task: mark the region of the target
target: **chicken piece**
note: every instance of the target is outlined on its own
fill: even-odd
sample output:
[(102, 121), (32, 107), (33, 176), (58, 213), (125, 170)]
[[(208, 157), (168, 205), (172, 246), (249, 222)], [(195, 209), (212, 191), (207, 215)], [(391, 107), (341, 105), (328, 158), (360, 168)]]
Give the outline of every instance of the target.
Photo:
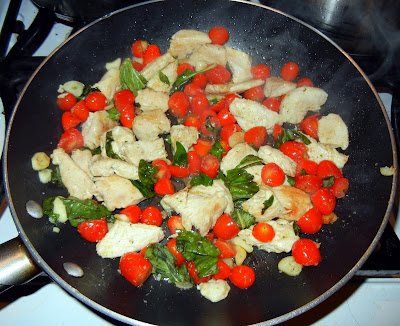
[(221, 216), (224, 212), (230, 214), (233, 210), (233, 203), (231, 195), (229, 191), (225, 186), (222, 180), (214, 180), (213, 185), (208, 187), (201, 185), (183, 189), (172, 195), (165, 195), (161, 201), (161, 204), (164, 209), (169, 212), (174, 211), (182, 217), (182, 221), (183, 227), (187, 230), (191, 230), (193, 225), (197, 229), (202, 236), (206, 235), (208, 232), (214, 225), (219, 216)]
[(142, 111), (148, 111), (156, 109), (159, 109), (165, 112), (168, 110), (168, 103), (169, 97), (167, 93), (155, 91), (148, 88), (144, 88), (146, 89), (139, 90), (138, 93), (137, 97), (135, 99), (135, 103), (139, 104)]
[(104, 200), (104, 203), (109, 210), (112, 211), (118, 208), (124, 208), (130, 205), (135, 205), (145, 199), (145, 198), (137, 188), (127, 179), (121, 177), (117, 175), (111, 175), (113, 176), (99, 178), (95, 183), (97, 189), (101, 196)]
[[(257, 222), (266, 222), (273, 219), (281, 216), (285, 214), (286, 210), (279, 201), (275, 199), (275, 195), (271, 188), (264, 184), (262, 184), (258, 192), (251, 198), (242, 203), (242, 209), (249, 213), (255, 217)], [(271, 206), (265, 209), (264, 203), (272, 197), (274, 198)]]
[(119, 68), (111, 68), (106, 72), (100, 80), (100, 81), (94, 84), (92, 88), (98, 88), (106, 97), (108, 101), (111, 101), (116, 91), (120, 90), (120, 72)]
[(283, 171), (287, 175), (294, 177), (295, 175), (297, 163), (292, 159), (279, 150), (267, 145), (259, 147), (258, 156), (262, 159), (264, 164), (272, 163), (276, 163)]
[(84, 146), (88, 147), (88, 148), (92, 149), (96, 148), (100, 146), (100, 139), (103, 133), (109, 130), (118, 125), (118, 122), (113, 120), (109, 118), (107, 112), (103, 110), (104, 111), (90, 112), (88, 118), (82, 125), (82, 135), (84, 139)]
[(177, 74), (178, 62), (179, 61), (175, 60), (162, 70), (161, 71), (168, 79), (169, 84), (162, 81), (161, 80), (159, 74), (150, 79), (147, 84), (146, 87), (155, 91), (160, 92), (169, 93), (173, 85), (177, 78)]
[(217, 64), (221, 65), (225, 67), (227, 63), (226, 49), (224, 46), (212, 44), (207, 44), (201, 46), (195, 50), (187, 62), (193, 66), (197, 70), (201, 70), (205, 68), (211, 64)]
[(312, 144), (307, 145), (307, 154), (309, 159), (318, 163), (324, 160), (329, 160), (335, 163), (336, 166), (341, 170), (348, 161), (348, 156), (338, 152), (336, 149), (324, 144), (318, 142), (312, 138), (308, 137)]
[(257, 126), (263, 126), (267, 129), (270, 129), (276, 124), (282, 125), (280, 117), (278, 113), (268, 109), (263, 105), (255, 101), (245, 99), (241, 98), (237, 98), (230, 104), (229, 108), (231, 113), (233, 114), (242, 130), (245, 131)]
[(227, 47), (226, 46), (227, 62), (229, 67), (232, 74), (232, 83), (238, 83), (253, 79), (253, 76), (251, 72), (252, 62), (250, 57), (247, 53)]
[[(111, 144), (111, 148), (114, 153), (120, 157), (122, 157), (123, 153), (123, 149), (126, 144), (132, 143), (136, 141), (133, 131), (129, 128), (124, 127), (120, 126), (117, 126), (110, 130), (112, 139)], [(104, 157), (108, 157), (107, 152), (107, 131), (101, 136), (100, 141), (101, 155)]]
[(216, 280), (211, 278), (208, 282), (204, 282), (199, 284), (197, 287), (200, 291), (201, 295), (202, 295), (206, 298), (212, 302), (218, 302), (226, 298), (227, 297), (230, 290), (230, 287), (227, 281), (220, 279)]
[(158, 135), (168, 133), (171, 127), (171, 123), (164, 112), (159, 109), (148, 111), (143, 112), (135, 117), (133, 121), (132, 128), (133, 132), (139, 140), (148, 140), (153, 139), (158, 137)]
[(286, 185), (279, 186), (270, 188), (274, 195), (275, 196), (274, 201), (277, 200), (283, 206), (286, 211), (284, 215), (278, 216), (282, 219), (292, 221), (296, 221), (300, 219), (307, 211), (313, 207), (310, 196), (303, 191), (294, 187)]
[(79, 167), (81, 169), (87, 174), (91, 177), (91, 174), (89, 168), (89, 163), (92, 157), (91, 151), (87, 149), (85, 150), (84, 150), (79, 149), (72, 152), (71, 157), (72, 159)]
[(177, 57), (179, 59), (184, 59), (190, 54), (202, 45), (211, 43), (211, 39), (209, 37), (207, 33), (201, 32), (196, 30), (192, 30), (182, 29), (173, 35), (170, 42), (170, 47), (168, 51), (173, 57)]
[(102, 155), (95, 155), (91, 160), (89, 166), (91, 175), (95, 177), (106, 177), (111, 176), (115, 174), (124, 178), (132, 180), (139, 180), (138, 171), (138, 166), (121, 160), (100, 156)]
[(153, 161), (157, 159), (166, 159), (168, 155), (165, 148), (164, 140), (161, 138), (156, 138), (149, 140), (137, 141), (132, 143), (128, 143), (121, 147), (121, 158), (135, 165), (139, 165), (141, 159), (148, 161)]
[(279, 219), (277, 220), (266, 222), (272, 226), (275, 232), (275, 236), (272, 241), (268, 242), (261, 242), (254, 238), (252, 234), (252, 230), (254, 225), (247, 229), (241, 230), (238, 235), (241, 238), (249, 245), (256, 246), (260, 249), (269, 252), (280, 253), (284, 252), (288, 253), (291, 251), (292, 245), (300, 238), (295, 235), (292, 222)]
[(175, 61), (175, 58), (169, 53), (167, 53), (157, 58), (153, 61), (144, 67), (141, 71), (141, 75), (148, 81), (155, 77), (156, 76), (158, 76), (159, 72), (163, 70), (165, 68), (171, 63)]
[(176, 142), (180, 142), (182, 144), (186, 151), (188, 151), (191, 146), (197, 142), (199, 135), (197, 128), (193, 127), (189, 127), (182, 125), (176, 125), (172, 126), (170, 131), (172, 148), (175, 152)]
[(59, 166), (61, 177), (63, 183), (67, 189), (70, 195), (78, 198), (82, 200), (90, 199), (97, 194), (96, 188), (94, 183), (91, 179), (88, 174), (83, 171), (63, 149), (59, 148), (56, 148), (51, 155), (52, 163)]
[(319, 88), (303, 86), (295, 89), (287, 93), (287, 94), (283, 99), (280, 105), (280, 114), (282, 121), (294, 124), (300, 123), (304, 118), (308, 111), (312, 111), (314, 112), (319, 111), (321, 106), (326, 102), (328, 95), (325, 91)]
[(220, 166), (221, 171), (225, 174), (226, 174), (228, 170), (234, 169), (241, 161), (242, 159), (248, 155), (253, 155), (257, 156), (257, 151), (252, 148), (251, 146), (246, 143), (239, 143), (229, 150), (227, 154), (222, 158)]
[(282, 78), (276, 77), (269, 77), (271, 78), (267, 78), (264, 87), (264, 93), (265, 97), (278, 97), (288, 93), (289, 92), (297, 88), (297, 84), (289, 81), (283, 80)]
[(164, 237), (163, 229), (157, 226), (138, 223), (132, 223), (120, 220), (117, 220), (112, 227), (104, 237), (104, 238), (97, 243), (96, 248), (97, 254), (103, 258), (114, 258), (123, 256), (125, 253), (139, 251), (150, 244), (160, 242)]
[(264, 82), (263, 80), (258, 80), (253, 79), (238, 83), (214, 84), (208, 84), (205, 89), (206, 94), (218, 94), (225, 95), (233, 93), (242, 93), (249, 89), (257, 86), (261, 86)]
[(333, 113), (328, 114), (328, 115), (321, 118), (318, 123), (318, 136), (319, 142), (332, 147), (339, 147), (343, 150), (346, 150), (349, 144), (349, 140), (348, 129), (346, 125), (340, 116)]

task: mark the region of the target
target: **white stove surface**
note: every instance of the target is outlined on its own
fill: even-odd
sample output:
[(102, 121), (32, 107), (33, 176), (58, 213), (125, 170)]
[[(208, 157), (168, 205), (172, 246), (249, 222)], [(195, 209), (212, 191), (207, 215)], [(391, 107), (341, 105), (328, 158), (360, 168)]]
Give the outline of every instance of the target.
[[(366, 325), (377, 325), (398, 326), (400, 319), (400, 278), (375, 278), (362, 281), (351, 280), (332, 296), (313, 309), (283, 324), (286, 325), (314, 325), (318, 326), (339, 325), (353, 326)], [(49, 326), (74, 325), (88, 325), (109, 326), (114, 324), (100, 316), (71, 296), (55, 283), (50, 283), (31, 295), (20, 298), (0, 310), (0, 321), (1, 325), (16, 326), (34, 325)], [(70, 35), (71, 28), (60, 24), (56, 24), (47, 40), (38, 50), (35, 54), (39, 56), (47, 55), (63, 40)], [(18, 233), (5, 200), (0, 206), (0, 243), (16, 237)], [(28, 26), (38, 10), (27, 0), (23, 0), (19, 18)], [(2, 27), (5, 14), (9, 1), (0, 1), (0, 22)], [(391, 94), (379, 94), (388, 112), (390, 113)], [(392, 216), (390, 222), (394, 227), (396, 234), (400, 236), (400, 223), (396, 223), (396, 217)], [(0, 141), (4, 140), (4, 122), (0, 120)]]

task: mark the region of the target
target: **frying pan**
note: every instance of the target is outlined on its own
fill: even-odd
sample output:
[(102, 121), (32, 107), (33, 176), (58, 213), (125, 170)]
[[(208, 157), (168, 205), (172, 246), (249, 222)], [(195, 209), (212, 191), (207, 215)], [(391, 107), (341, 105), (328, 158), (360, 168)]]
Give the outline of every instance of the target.
[[(28, 83), (15, 108), (8, 128), (4, 156), (4, 170), (7, 194), (12, 214), (24, 244), (35, 261), (49, 276), (68, 292), (89, 306), (120, 321), (133, 324), (192, 325), (216, 325), (273, 324), (287, 320), (315, 306), (345, 284), (363, 264), (377, 243), (387, 222), (394, 198), (397, 176), (383, 177), (378, 170), (383, 166), (397, 166), (397, 155), (393, 133), (379, 97), (365, 75), (345, 52), (313, 28), (279, 12), (259, 5), (236, 1), (170, 1), (149, 2), (118, 11), (91, 24), (70, 38), (46, 59)], [(246, 263), (256, 269), (256, 283), (246, 291), (232, 286), (229, 296), (223, 301), (212, 303), (200, 295), (196, 289), (180, 290), (171, 284), (155, 281), (152, 277), (140, 288), (133, 287), (117, 272), (119, 259), (102, 259), (96, 254), (95, 244), (87, 242), (70, 225), (60, 225), (61, 233), (55, 233), (47, 218), (33, 219), (24, 208), (29, 199), (41, 203), (44, 198), (57, 195), (68, 195), (65, 191), (41, 184), (30, 164), (30, 157), (37, 151), (52, 152), (62, 132), (60, 111), (55, 102), (58, 86), (69, 80), (77, 79), (86, 84), (92, 84), (104, 74), (104, 64), (118, 58), (130, 57), (131, 43), (136, 39), (144, 39), (151, 43), (159, 45), (163, 53), (168, 49), (170, 37), (179, 30), (185, 28), (207, 31), (214, 26), (225, 26), (230, 32), (229, 46), (248, 52), (253, 60), (253, 64), (266, 63), (271, 67), (272, 75), (278, 75), (280, 67), (287, 61), (297, 61), (301, 68), (300, 75), (309, 77), (330, 95), (321, 112), (322, 116), (334, 111), (341, 115), (350, 130), (350, 145), (346, 153), (351, 156), (343, 171), (350, 180), (350, 188), (345, 198), (339, 201), (335, 211), (339, 218), (334, 224), (325, 226), (318, 234), (307, 237), (320, 242), (323, 259), (319, 266), (305, 268), (298, 277), (290, 277), (277, 271), (277, 262), (287, 254), (270, 254), (256, 250)], [(76, 263), (84, 270), (84, 277), (76, 278), (68, 275), (62, 266), (66, 262)]]

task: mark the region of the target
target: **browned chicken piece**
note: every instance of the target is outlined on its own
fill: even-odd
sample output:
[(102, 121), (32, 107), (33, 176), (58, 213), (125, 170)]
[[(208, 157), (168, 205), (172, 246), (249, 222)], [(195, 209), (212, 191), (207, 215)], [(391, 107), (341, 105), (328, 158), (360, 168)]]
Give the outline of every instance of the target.
[(92, 149), (96, 148), (100, 146), (100, 139), (103, 133), (109, 130), (118, 125), (118, 122), (113, 120), (109, 118), (107, 112), (103, 110), (104, 111), (90, 112), (88, 118), (82, 125), (82, 135), (84, 139), (84, 146), (88, 147), (88, 148)]

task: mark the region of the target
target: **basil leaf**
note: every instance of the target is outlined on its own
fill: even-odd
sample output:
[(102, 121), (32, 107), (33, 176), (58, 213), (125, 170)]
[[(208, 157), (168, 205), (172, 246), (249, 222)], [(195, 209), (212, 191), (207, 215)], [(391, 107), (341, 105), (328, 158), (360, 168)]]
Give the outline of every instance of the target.
[(106, 155), (111, 158), (116, 159), (121, 159), (118, 154), (115, 153), (112, 146), (112, 142), (114, 141), (112, 134), (112, 132), (111, 130), (106, 133), (106, 140), (105, 145)]
[(217, 133), (221, 128), (217, 126), (212, 122), (211, 121), (212, 116), (210, 115), (206, 117), (205, 124), (205, 128), (209, 131), (213, 133)]
[(169, 134), (164, 138), (165, 142), (166, 142), (171, 145), (172, 143), (171, 138), (171, 134)]
[(130, 180), (133, 185), (140, 191), (143, 196), (147, 198), (151, 198), (155, 196), (156, 195), (152, 188), (150, 188), (142, 184), (140, 181), (136, 180)]
[(227, 175), (224, 181), (231, 194), (234, 201), (238, 199), (246, 199), (250, 198), (259, 191), (259, 187), (257, 183), (253, 181), (254, 176), (243, 169), (239, 169), (235, 168), (227, 171)]
[(286, 179), (290, 186), (294, 187), (295, 185), (295, 178), (294, 178), (290, 176), (286, 175)]
[(147, 81), (141, 74), (134, 69), (130, 59), (125, 59), (121, 66), (120, 71), (120, 80), (121, 88), (124, 89), (129, 89), (136, 96), (138, 95), (137, 91), (144, 88)]
[(202, 173), (198, 173), (200, 174), (193, 176), (190, 182), (190, 185), (193, 186), (203, 185), (206, 186), (212, 186), (213, 184), (213, 179), (207, 175)]
[(147, 198), (151, 198), (155, 196), (153, 189), (154, 184), (157, 182), (155, 175), (159, 170), (159, 168), (142, 159), (141, 159), (139, 163), (138, 171), (139, 179), (141, 181), (135, 180), (131, 180), (131, 183), (141, 192), (143, 196)]
[(44, 200), (42, 204), (43, 209), (43, 213), (48, 216), (51, 223), (56, 224), (59, 216), (57, 215), (59, 214), (54, 214), (53, 210), (53, 206), (54, 200), (58, 197), (52, 197)]
[(185, 148), (184, 147), (180, 142), (176, 142), (176, 147), (175, 152), (173, 158), (173, 163), (171, 163), (175, 166), (180, 166), (187, 167), (188, 165), (188, 155)]
[(90, 150), (92, 155), (102, 154), (101, 153), (101, 148), (99, 147), (95, 148)]
[(311, 143), (311, 142), (306, 135), (305, 135), (301, 132), (297, 130), (292, 130), (293, 134), (298, 138), (306, 145), (312, 144)]
[(292, 129), (283, 129), (274, 145), (275, 148), (279, 149), (280, 145), (287, 141), (291, 141), (296, 139), (297, 138), (305, 144), (308, 145), (312, 142), (307, 138), (307, 136), (300, 132), (300, 131)]
[(330, 176), (323, 179), (323, 187), (327, 187), (328, 188), (333, 187), (331, 186), (335, 183), (334, 182), (335, 177), (334, 176)]
[(191, 82), (194, 77), (198, 74), (203, 73), (217, 66), (214, 64), (202, 70), (198, 71), (194, 71), (194, 72), (188, 69), (186, 69), (183, 73), (178, 76), (173, 85), (171, 89), (170, 94), (171, 95), (176, 92), (183, 90), (184, 87)]
[(223, 148), (220, 142), (221, 141), (216, 141), (213, 145), (209, 153), (210, 154), (215, 156), (218, 160), (219, 161), (221, 161), (222, 157), (222, 155), (226, 153), (226, 152)]
[(168, 76), (166, 75), (161, 71), (159, 71), (159, 77), (160, 81), (164, 83), (165, 84), (170, 85), (170, 82)]
[(246, 168), (255, 165), (262, 165), (262, 159), (259, 157), (255, 155), (250, 154), (246, 156), (241, 160), (241, 162), (234, 168), (237, 169), (242, 168)]
[(265, 210), (272, 206), (272, 205), (274, 201), (274, 196), (272, 195), (271, 194), (270, 198), (265, 201), (264, 202), (264, 210)]
[(81, 100), (86, 98), (90, 93), (95, 92), (102, 92), (97, 88), (92, 88), (92, 85), (85, 85), (84, 87), (81, 95), (77, 97), (77, 100)]
[(294, 232), (297, 237), (299, 235), (301, 230), (298, 224), (296, 223), (298, 222), (294, 222), (293, 227)]
[(231, 215), (235, 222), (236, 222), (240, 229), (244, 229), (248, 228), (255, 223), (255, 217), (242, 209), (234, 209), (234, 210)]
[(301, 176), (307, 175), (307, 171), (306, 173), (305, 169), (302, 169), (300, 175), (301, 173)]
[(165, 280), (175, 284), (178, 288), (189, 288), (193, 286), (193, 281), (189, 274), (185, 263), (181, 267), (176, 267), (175, 264), (176, 258), (166, 246), (159, 243), (149, 245), (145, 253), (145, 258), (149, 260), (152, 265), (152, 273), (156, 279), (161, 280)]
[(60, 188), (65, 188), (65, 186), (62, 180), (59, 166), (57, 165), (53, 171), (52, 169), (51, 178), (50, 182)]
[(119, 121), (121, 113), (120, 115), (120, 112), (114, 107), (112, 107), (112, 108), (106, 111), (109, 118), (115, 121)]

